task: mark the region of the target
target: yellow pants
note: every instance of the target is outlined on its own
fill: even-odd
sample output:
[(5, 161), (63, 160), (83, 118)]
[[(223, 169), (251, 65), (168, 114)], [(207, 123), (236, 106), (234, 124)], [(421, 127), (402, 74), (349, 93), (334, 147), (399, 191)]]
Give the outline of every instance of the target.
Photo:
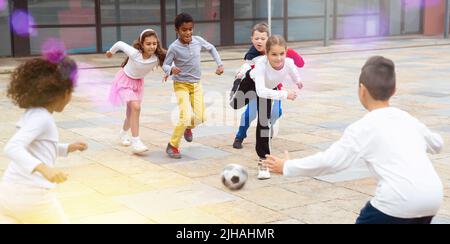
[(205, 107), (204, 102), (202, 85), (199, 83), (192, 83), (180, 82), (174, 81), (174, 90), (176, 95), (179, 108), (179, 119), (178, 123), (175, 128), (171, 138), (170, 143), (174, 148), (179, 148), (181, 139), (183, 137), (185, 129), (192, 129), (206, 121), (205, 112)]

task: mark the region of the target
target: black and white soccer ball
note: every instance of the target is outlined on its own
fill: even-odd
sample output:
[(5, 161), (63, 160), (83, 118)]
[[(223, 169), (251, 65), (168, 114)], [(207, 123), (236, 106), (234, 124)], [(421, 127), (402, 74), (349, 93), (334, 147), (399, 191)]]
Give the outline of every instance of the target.
[(238, 190), (242, 188), (245, 184), (248, 178), (248, 174), (245, 168), (239, 165), (235, 164), (228, 164), (223, 170), (221, 177), (222, 178), (222, 182), (225, 186), (231, 190)]

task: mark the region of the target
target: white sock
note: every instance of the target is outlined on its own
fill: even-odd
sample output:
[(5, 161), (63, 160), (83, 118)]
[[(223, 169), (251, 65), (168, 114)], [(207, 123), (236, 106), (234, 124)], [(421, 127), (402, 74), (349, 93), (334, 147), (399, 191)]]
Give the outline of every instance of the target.
[(127, 129), (126, 131), (122, 128), (120, 132), (121, 135), (125, 135), (129, 132), (128, 131)]
[(131, 141), (132, 143), (136, 143), (136, 142), (140, 141), (140, 137), (139, 136), (137, 137), (131, 137)]

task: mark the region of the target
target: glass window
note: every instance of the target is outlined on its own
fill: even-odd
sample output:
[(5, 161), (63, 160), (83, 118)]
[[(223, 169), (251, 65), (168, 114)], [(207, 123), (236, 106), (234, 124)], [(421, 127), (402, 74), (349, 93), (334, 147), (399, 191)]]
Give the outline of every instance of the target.
[[(237, 20), (234, 25), (235, 27), (235, 44), (246, 44), (251, 43), (251, 31), (254, 25), (255, 25), (261, 21), (241, 21)], [(272, 33), (275, 34), (284, 36), (283, 35), (284, 26), (282, 20), (273, 20), (272, 23)]]
[(364, 37), (377, 36), (379, 33), (379, 16), (352, 16), (348, 17), (337, 17), (337, 38), (353, 38)]
[(338, 0), (337, 3), (337, 14), (338, 14), (336, 26), (336, 38), (354, 38), (375, 36), (379, 35), (380, 31), (380, 4), (381, 4), (379, 0), (366, 0), (362, 1), (358, 0)]
[[(243, 0), (241, 1), (235, 1), (234, 3), (235, 19), (256, 18), (268, 18), (268, 9), (267, 0)], [(275, 18), (284, 16), (284, 0), (272, 0), (272, 17)]]
[(161, 19), (160, 0), (150, 0), (146, 1), (130, 0), (101, 0), (101, 12), (102, 24), (125, 23), (142, 23), (155, 22), (159, 23)]
[(191, 14), (195, 21), (220, 21), (220, 0), (166, 0), (166, 16), (167, 22), (173, 22), (175, 18), (177, 13), (185, 12)]
[(235, 35), (234, 39), (236, 44), (242, 44), (251, 43), (251, 31), (256, 22), (252, 21), (235, 21), (235, 25), (234, 23), (235, 29)]
[(404, 5), (405, 11), (405, 15), (404, 19), (405, 25), (405, 33), (403, 34), (412, 33), (419, 33), (420, 31), (421, 17), (421, 0), (409, 0), (411, 1), (406, 1), (404, 2), (405, 6)]
[[(325, 12), (325, 0), (289, 0), (288, 5), (288, 16), (291, 17), (316, 16), (323, 16)], [(332, 2), (329, 2), (330, 6), (330, 13), (332, 12), (332, 8), (331, 6)]]
[(0, 39), (0, 56), (12, 56), (11, 45), (10, 27), (9, 22), (9, 12), (8, 1), (3, 1), (3, 6), (1, 3), (0, 6), (0, 29), (2, 33), (1, 32)]
[(402, 5), (402, 0), (391, 0), (389, 6), (389, 34), (392, 35), (400, 35), (401, 33), (401, 14), (402, 8), (401, 3)]
[(168, 48), (177, 38), (176, 34), (174, 29), (175, 29), (173, 24), (169, 24), (167, 25), (166, 26), (166, 34), (167, 38), (166, 47)]
[(147, 26), (132, 26), (102, 27), (102, 48), (105, 53), (108, 50), (118, 41), (122, 41), (130, 45), (134, 44), (134, 41), (138, 39), (141, 32), (145, 29), (150, 28), (154, 30), (158, 33), (158, 37), (161, 39), (161, 26), (151, 26), (145, 25)]
[(194, 35), (200, 36), (212, 44), (216, 45), (220, 45), (220, 23), (195, 23)]
[(367, 0), (363, 1), (359, 0), (341, 0), (337, 1), (337, 14), (340, 15), (350, 15), (365, 14), (367, 11), (366, 4), (367, 6)]
[(96, 32), (95, 28), (39, 28), (37, 36), (33, 37), (30, 37), (31, 50), (31, 54), (35, 55), (37, 54), (41, 54), (41, 46), (50, 38), (55, 38), (59, 39), (64, 43), (68, 53), (91, 53), (96, 52)]
[(366, 0), (367, 2), (367, 13), (373, 13), (377, 14), (375, 13), (380, 13), (380, 9), (381, 5), (380, 0)]
[[(288, 27), (288, 40), (291, 41), (320, 40), (324, 39), (324, 23), (323, 18), (309, 18), (307, 19), (293, 19), (289, 20)], [(331, 37), (333, 32), (332, 28), (332, 20), (330, 17), (329, 36)]]
[(35, 23), (39, 25), (78, 24), (95, 24), (95, 6), (94, 1), (90, 0), (65, 0), (61, 1), (47, 0), (41, 0), (39, 1), (29, 1), (28, 6), (30, 14), (34, 17)]

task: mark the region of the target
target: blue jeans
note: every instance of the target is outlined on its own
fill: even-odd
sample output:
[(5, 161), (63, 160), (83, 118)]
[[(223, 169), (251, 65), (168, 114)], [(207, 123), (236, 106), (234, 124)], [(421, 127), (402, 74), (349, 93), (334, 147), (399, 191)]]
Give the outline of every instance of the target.
[(407, 219), (399, 218), (387, 215), (382, 212), (378, 210), (374, 207), (368, 202), (365, 207), (361, 210), (360, 215), (356, 220), (356, 224), (430, 224), (433, 218), (433, 216), (418, 218)]
[[(242, 114), (241, 119), (240, 125), (236, 138), (243, 140), (247, 137), (247, 132), (252, 122), (256, 119), (257, 113), (257, 99), (252, 99), (248, 104), (244, 113)], [(271, 125), (274, 125), (278, 119), (282, 116), (282, 111), (281, 100), (274, 100), (274, 103), (272, 107), (271, 118)]]

